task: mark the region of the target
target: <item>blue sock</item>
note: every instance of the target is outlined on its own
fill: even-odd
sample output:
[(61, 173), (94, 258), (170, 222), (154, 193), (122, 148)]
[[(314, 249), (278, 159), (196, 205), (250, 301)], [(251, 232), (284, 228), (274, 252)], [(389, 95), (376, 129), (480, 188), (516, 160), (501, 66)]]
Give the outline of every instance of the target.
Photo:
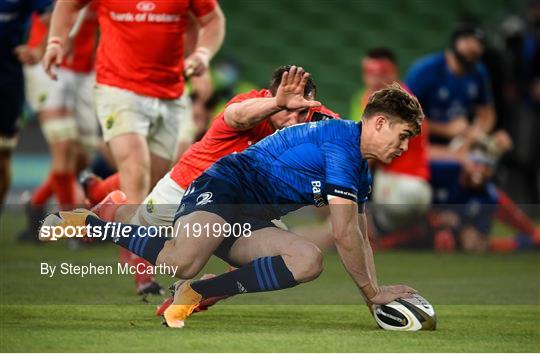
[[(158, 235), (154, 237), (148, 236), (148, 227), (136, 225), (120, 223), (110, 223), (90, 215), (86, 219), (86, 224), (95, 227), (99, 227), (103, 232), (108, 231), (106, 235), (106, 239), (128, 250), (155, 265), (158, 254), (164, 248), (164, 243), (169, 239), (163, 235)], [(106, 228), (106, 223), (110, 226), (114, 226), (114, 228)], [(126, 237), (118, 235), (127, 235)]]
[(296, 286), (298, 283), (294, 278), (281, 256), (275, 256), (273, 257), (265, 257), (257, 259), (250, 263), (238, 269), (218, 276), (210, 279), (196, 281), (191, 284), (191, 287), (205, 298), (227, 296), (243, 293), (249, 293), (278, 290)]

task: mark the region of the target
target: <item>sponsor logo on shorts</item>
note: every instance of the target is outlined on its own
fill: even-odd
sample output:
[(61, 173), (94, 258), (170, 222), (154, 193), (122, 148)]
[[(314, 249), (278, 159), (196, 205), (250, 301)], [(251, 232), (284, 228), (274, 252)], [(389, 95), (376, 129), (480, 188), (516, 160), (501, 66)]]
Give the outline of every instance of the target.
[(149, 214), (153, 213), (155, 209), (154, 204), (154, 203), (153, 199), (149, 199), (146, 205), (146, 209)]
[(197, 197), (197, 200), (196, 205), (205, 205), (212, 202), (212, 199), (211, 199), (213, 195), (211, 192), (204, 192)]
[(184, 194), (184, 196), (186, 196), (190, 194), (194, 191), (194, 187), (193, 183), (189, 185)]
[(136, 6), (137, 10), (143, 12), (148, 12), (153, 11), (156, 7), (155, 3), (150, 1), (140, 1)]
[(108, 131), (109, 130), (113, 127), (115, 119), (115, 116), (112, 114), (108, 116), (107, 117), (105, 121), (105, 127)]
[(38, 98), (38, 102), (41, 104), (44, 103), (47, 98), (47, 94), (45, 93), (41, 93)]

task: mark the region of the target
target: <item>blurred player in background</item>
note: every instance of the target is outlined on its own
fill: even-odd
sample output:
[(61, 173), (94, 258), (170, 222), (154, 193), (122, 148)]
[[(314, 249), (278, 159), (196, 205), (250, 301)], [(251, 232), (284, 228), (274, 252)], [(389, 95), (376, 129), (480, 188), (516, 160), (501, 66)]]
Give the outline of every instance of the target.
[[(431, 188), (429, 184), (428, 139), (428, 131), (424, 120), (420, 135), (411, 138), (408, 150), (388, 164), (378, 163), (371, 166), (376, 169), (374, 176), (372, 200), (375, 204), (373, 210), (373, 219), (380, 236), (385, 238), (377, 240), (381, 247), (385, 248), (397, 246), (409, 238), (405, 228), (414, 224), (425, 214), (431, 202)], [(361, 120), (366, 104), (373, 93), (384, 88), (388, 85), (399, 80), (399, 75), (396, 56), (391, 49), (382, 47), (369, 50), (362, 60), (362, 77), (364, 84), (364, 89), (361, 95), (356, 97), (351, 114), (351, 119), (357, 121)], [(406, 85), (400, 82), (401, 86), (408, 91)]]
[[(71, 209), (74, 205), (83, 203), (83, 196), (77, 185), (76, 178), (77, 173), (87, 166), (99, 142), (99, 129), (93, 101), (93, 87), (95, 83), (94, 66), (95, 49), (97, 44), (98, 28), (95, 12), (87, 6), (78, 12), (72, 20), (74, 26), (69, 41), (69, 51), (58, 69), (58, 80), (54, 81), (49, 78), (41, 65), (31, 65), (24, 68), (27, 81), (27, 97), (33, 108), (37, 112), (43, 134), (51, 152), (51, 170), (48, 177), (33, 193), (27, 206), (29, 228), (19, 236), (23, 239), (36, 240), (35, 236), (39, 227), (39, 222), (43, 217), (43, 207), (51, 196), (55, 196), (61, 209)], [(35, 51), (36, 43), (44, 43), (48, 28), (35, 15), (32, 20), (30, 35), (27, 46), (29, 51)]]
[[(120, 185), (132, 203), (140, 203), (154, 183), (162, 177), (174, 159), (178, 142), (178, 133), (182, 128), (182, 123), (188, 124), (192, 117), (183, 113), (186, 97), (181, 97), (184, 90), (184, 75), (199, 75), (207, 69), (209, 61), (221, 45), (224, 35), (224, 18), (218, 4), (214, 0), (182, 1), (175, 3), (158, 3), (114, 0), (97, 2), (98, 18), (102, 34), (97, 59), (97, 74), (96, 103), (105, 139), (112, 151), (119, 173)], [(88, 1), (60, 1), (54, 9), (49, 50), (44, 59), (46, 70), (54, 77), (52, 66), (63, 54), (62, 46), (68, 33), (67, 17)], [(196, 49), (184, 62), (184, 49), (183, 38), (190, 12), (195, 15), (201, 26)]]
[(450, 48), (441, 53), (433, 54), (420, 59), (411, 66), (406, 78), (406, 84), (420, 101), (428, 119), (430, 141), (437, 145), (448, 146), (457, 151), (462, 147), (465, 151), (467, 146), (480, 139), (486, 139), (494, 127), (496, 118), (488, 74), (483, 64), (479, 61), (484, 49), (485, 34), (480, 28), (469, 24), (458, 25), (452, 34), (450, 42)]
[(441, 237), (435, 238), (435, 248), (440, 251), (451, 251), (458, 248), (471, 252), (482, 252), (488, 250), (488, 241), (493, 217), (495, 213), (497, 200), (497, 193), (495, 185), (491, 182), (494, 162), (483, 152), (478, 149), (473, 149), (469, 157), (469, 162), (465, 167), (457, 161), (433, 161), (432, 165), (433, 171), (432, 180), (435, 208), (438, 221), (439, 234), (450, 234), (449, 238)]
[[(435, 239), (435, 248), (440, 251), (452, 251), (456, 249), (472, 252), (524, 250), (540, 244), (538, 237), (530, 237), (539, 232), (538, 228), (534, 232), (534, 224), (529, 234), (522, 233), (523, 228), (511, 218), (507, 218), (503, 209), (499, 208), (500, 201), (503, 197), (493, 181), (496, 161), (494, 157), (489, 154), (487, 147), (481, 144), (476, 144), (471, 148), (466, 166), (455, 160), (438, 160), (432, 162), (433, 169), (432, 180), (434, 195), (436, 226), (440, 235), (445, 235)], [(516, 236), (491, 238), (492, 225), (495, 218), (510, 227), (517, 227), (518, 232)], [(523, 213), (520, 218), (527, 218)]]
[[(368, 303), (384, 304), (400, 297), (409, 297), (415, 290), (404, 285), (378, 286), (372, 251), (369, 243), (364, 207), (371, 181), (367, 159), (377, 159), (387, 163), (407, 150), (409, 138), (420, 132), (423, 114), (418, 101), (396, 85), (379, 91), (370, 98), (362, 123), (339, 120), (329, 120), (291, 126), (276, 133), (243, 152), (224, 157), (191, 183), (175, 216), (176, 237), (171, 240), (161, 237), (141, 237), (142, 226), (122, 225), (123, 230), (130, 230), (130, 236), (111, 239), (116, 244), (131, 249), (154, 264), (176, 266), (176, 277), (190, 278), (197, 274), (213, 254), (240, 268), (214, 278), (196, 281), (187, 281), (176, 287), (174, 301), (163, 314), (167, 325), (178, 328), (184, 326), (184, 321), (205, 298), (284, 289), (315, 279), (322, 272), (322, 254), (314, 244), (295, 234), (276, 227), (271, 221), (307, 205), (330, 205), (333, 231), (336, 246), (346, 269)], [(282, 101), (279, 94), (266, 103), (271, 112), (284, 107), (291, 109), (318, 105), (304, 98), (305, 76), (284, 72), (282, 82), (295, 86), (293, 98)], [(61, 226), (104, 226), (104, 222), (87, 211), (79, 212), (62, 212), (48, 218), (47, 224)], [(215, 227), (227, 225), (248, 226), (249, 234), (227, 237), (225, 232), (218, 232)], [(202, 224), (206, 230), (198, 237), (190, 236), (189, 225)], [(233, 124), (240, 129), (247, 124), (241, 119)]]
[[(175, 160), (180, 137), (185, 129), (191, 129), (192, 117), (184, 90), (184, 76), (199, 75), (207, 70), (210, 60), (219, 49), (223, 41), (225, 30), (223, 13), (215, 0), (203, 0), (168, 2), (150, 2), (110, 0), (96, 2), (96, 8), (101, 34), (97, 55), (95, 101), (104, 139), (108, 144), (114, 158), (118, 174), (99, 183), (118, 186), (126, 193), (129, 203), (140, 204), (154, 184), (170, 169), (171, 163)], [(86, 0), (58, 1), (53, 12), (49, 42), (43, 62), (47, 72), (52, 78), (56, 78), (54, 67), (62, 61), (69, 28), (69, 18), (90, 1)], [(200, 28), (195, 51), (184, 61), (184, 36), (191, 14), (196, 18)], [(140, 278), (136, 280), (138, 293), (161, 292), (160, 288), (152, 277)], [(139, 263), (139, 259), (130, 257), (129, 261), (134, 264)]]
[(52, 0), (18, 1), (0, 0), (0, 107), (2, 114), (0, 121), (0, 202), (3, 206), (5, 196), (10, 185), (11, 171), (11, 152), (16, 145), (18, 128), (17, 121), (21, 117), (24, 101), (24, 87), (23, 64), (35, 62), (36, 57), (24, 55), (23, 43), (23, 38), (27, 30), (27, 24), (33, 12), (37, 12), (44, 20), (48, 21), (49, 12), (52, 5)]
[[(504, 131), (492, 132), (496, 119), (488, 75), (484, 65), (479, 61), (484, 49), (485, 36), (483, 31), (475, 25), (465, 23), (458, 25), (452, 34), (449, 49), (444, 52), (427, 56), (414, 63), (407, 74), (406, 84), (418, 98), (426, 115), (431, 142), (430, 147), (430, 161), (444, 160), (459, 161), (465, 170), (471, 165), (470, 156), (470, 147), (480, 142), (495, 160), (512, 146), (512, 141)], [(533, 237), (536, 232), (534, 224), (523, 214), (504, 192), (498, 190), (499, 213), (516, 225), (525, 233)], [(431, 163), (432, 174), (438, 174), (437, 168), (441, 168), (444, 164)], [(458, 184), (459, 180), (454, 180), (453, 185)], [(443, 232), (440, 237), (447, 238)]]
[[(178, 147), (177, 155), (173, 162), (176, 162), (186, 151), (193, 142), (198, 141), (204, 133), (202, 127), (207, 125), (210, 119), (206, 114), (205, 105), (207, 101), (213, 93), (213, 86), (210, 73), (211, 68), (210, 63), (207, 68), (198, 75), (191, 75), (186, 77), (185, 95), (189, 96), (188, 102), (193, 124), (189, 127), (183, 128)], [(186, 59), (197, 50), (197, 44), (201, 30), (200, 25), (196, 17), (192, 14), (190, 14), (184, 35), (184, 55)]]

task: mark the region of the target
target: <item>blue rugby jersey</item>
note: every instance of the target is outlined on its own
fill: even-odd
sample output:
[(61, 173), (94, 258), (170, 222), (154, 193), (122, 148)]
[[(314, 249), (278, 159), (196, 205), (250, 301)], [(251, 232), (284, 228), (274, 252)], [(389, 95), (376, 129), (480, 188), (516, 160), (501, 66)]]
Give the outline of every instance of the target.
[(280, 130), (241, 153), (229, 155), (221, 159), (205, 172), (209, 175), (233, 183), (242, 188), (246, 204), (254, 204), (263, 205), (272, 216), (279, 217), (306, 205), (322, 206), (328, 204), (328, 196), (335, 196), (353, 200), (362, 207), (371, 189), (371, 177), (367, 161), (362, 155), (360, 149), (361, 123), (341, 120), (328, 120), (317, 122), (300, 124)]
[(489, 234), (491, 228), (493, 216), (496, 210), (498, 203), (498, 193), (495, 184), (490, 181), (481, 190), (472, 190), (463, 187), (460, 182), (461, 166), (458, 162), (450, 161), (433, 161), (430, 163), (431, 173), (431, 178), (430, 182), (433, 189), (433, 204), (442, 206), (442, 209), (448, 209), (456, 212), (461, 218), (461, 223), (474, 226), (484, 234)]
[(487, 71), (483, 64), (477, 63), (472, 71), (463, 75), (455, 75), (448, 68), (444, 53), (437, 53), (418, 59), (410, 68), (406, 76), (405, 83), (418, 99), (428, 120), (436, 122), (446, 123), (459, 116), (470, 118), (474, 116), (475, 107), (479, 105), (492, 104), (493, 99)]

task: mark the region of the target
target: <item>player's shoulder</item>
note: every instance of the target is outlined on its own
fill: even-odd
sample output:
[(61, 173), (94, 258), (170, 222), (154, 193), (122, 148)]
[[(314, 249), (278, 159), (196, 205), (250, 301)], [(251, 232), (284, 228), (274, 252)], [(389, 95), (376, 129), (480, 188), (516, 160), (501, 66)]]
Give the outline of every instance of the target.
[(443, 51), (438, 53), (434, 53), (426, 55), (418, 59), (411, 65), (411, 70), (417, 69), (416, 70), (422, 69), (424, 70), (437, 69), (437, 68), (445, 65), (445, 57)]
[(356, 129), (358, 123), (350, 120), (336, 119), (323, 119), (316, 121), (303, 124), (301, 125), (311, 129), (316, 128), (319, 130), (334, 130), (343, 131), (352, 130)]
[(349, 120), (332, 119), (311, 123), (307, 123), (304, 129), (315, 129), (317, 136), (324, 142), (339, 145), (347, 145), (351, 143), (355, 144), (358, 139), (359, 139), (361, 123), (357, 123)]

